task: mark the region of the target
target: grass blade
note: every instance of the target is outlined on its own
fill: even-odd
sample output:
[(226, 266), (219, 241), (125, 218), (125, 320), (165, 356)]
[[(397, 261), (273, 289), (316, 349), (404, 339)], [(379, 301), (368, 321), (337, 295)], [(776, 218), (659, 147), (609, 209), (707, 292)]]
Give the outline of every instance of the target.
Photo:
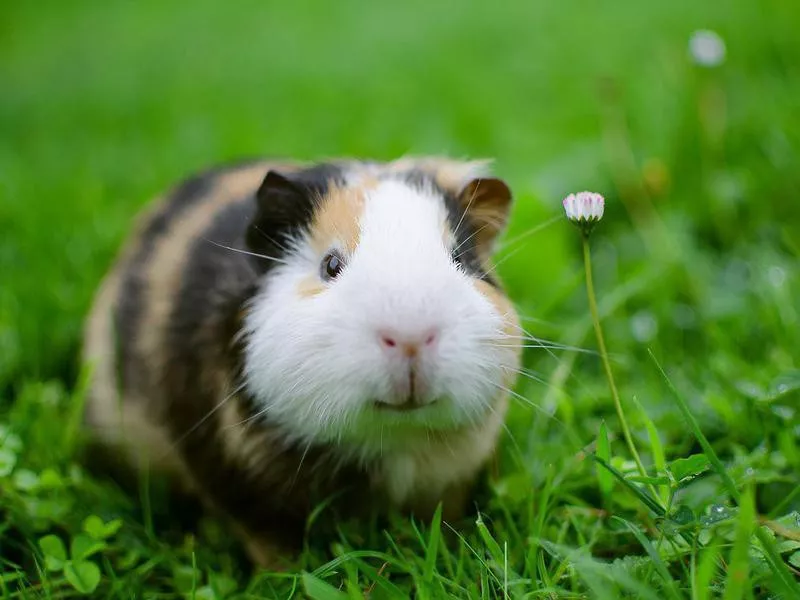
[(434, 574), (441, 534), (441, 525), (442, 505), (440, 502), (434, 514), (431, 522), (429, 539), (426, 551), (424, 571), (424, 580), (428, 583), (432, 582)]
[[(729, 474), (707, 439), (700, 429), (699, 425), (690, 410), (686, 402), (674, 386), (651, 350), (648, 349), (648, 353), (666, 382), (693, 434), (704, 451), (713, 468), (720, 477), (737, 504), (741, 504), (742, 498)], [(758, 526), (755, 533), (763, 548), (765, 557), (770, 565), (776, 577), (776, 581), (788, 596), (800, 598), (800, 587), (784, 563), (774, 546), (773, 540)]]
[(358, 568), (371, 583), (369, 587), (374, 590), (379, 590), (383, 593), (382, 597), (403, 600), (407, 599), (407, 593), (399, 588), (389, 580), (388, 574), (383, 573), (391, 564), (385, 561), (377, 570), (368, 561), (358, 558), (352, 560)]
[(648, 353), (666, 382), (668, 387), (672, 393), (680, 410), (690, 429), (705, 453), (714, 470), (718, 473), (731, 496), (739, 503), (740, 495), (732, 479), (705, 436), (702, 432), (697, 421), (689, 408), (689, 406), (674, 386), (656, 358), (652, 351), (648, 349)]
[(626, 520), (619, 517), (613, 516), (612, 519), (625, 525), (638, 540), (650, 557), (659, 575), (664, 581), (666, 591), (670, 597), (676, 600), (680, 600), (680, 595), (675, 587), (675, 583), (670, 574), (667, 566), (658, 552), (647, 537), (636, 527), (631, 523)]
[(624, 596), (645, 600), (664, 600), (655, 590), (632, 575), (624, 569), (612, 569), (606, 561), (599, 561), (587, 554), (584, 550), (565, 547), (545, 540), (538, 540), (547, 553), (553, 556), (571, 564), (576, 576), (590, 588), (591, 592), (590, 598), (617, 600), (622, 597), (619, 593), (620, 589), (629, 592), (631, 596)]
[(755, 512), (753, 496), (750, 491), (743, 495), (739, 507), (739, 513), (734, 544), (732, 549), (725, 587), (724, 600), (740, 600), (744, 595), (749, 572), (749, 550), (755, 522)]
[[(633, 401), (643, 420), (647, 432), (654, 464), (658, 473), (666, 473), (666, 464), (665, 453), (657, 430), (654, 424), (636, 397), (637, 396), (633, 396)], [(665, 505), (669, 499), (670, 490), (668, 485), (661, 485), (656, 488), (662, 501)]]
[(710, 588), (711, 582), (717, 570), (717, 563), (719, 556), (719, 549), (715, 546), (709, 546), (704, 551), (700, 562), (692, 579), (692, 600), (707, 600), (710, 596)]
[(302, 578), (303, 586), (308, 597), (314, 600), (349, 600), (349, 595), (341, 591), (322, 580), (315, 577), (309, 573), (303, 573)]
[[(517, 573), (509, 570), (507, 558), (507, 547), (502, 549), (491, 533), (479, 514), (476, 524), (480, 535), (492, 560), (490, 564), (493, 568), (498, 577), (498, 582), (502, 585), (504, 593), (504, 598), (509, 598), (509, 588), (508, 584), (509, 580), (516, 582), (521, 579)], [(517, 594), (512, 594), (513, 597), (517, 597)]]
[[(604, 420), (601, 424), (598, 435), (596, 452), (598, 456), (606, 462), (610, 464), (610, 447), (606, 423)], [(613, 487), (613, 477), (608, 471), (598, 464), (596, 469), (599, 486), (604, 496), (610, 495)]]
[(589, 454), (587, 455), (603, 467), (635, 495), (654, 513), (658, 516), (665, 516), (665, 509), (648, 493), (626, 479), (624, 475), (604, 460), (595, 454)]

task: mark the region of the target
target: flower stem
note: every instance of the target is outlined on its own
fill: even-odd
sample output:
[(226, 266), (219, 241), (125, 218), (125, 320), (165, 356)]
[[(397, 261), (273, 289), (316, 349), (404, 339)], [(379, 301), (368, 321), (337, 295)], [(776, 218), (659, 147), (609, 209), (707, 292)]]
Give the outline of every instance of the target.
[(614, 403), (626, 443), (641, 475), (646, 478), (647, 473), (636, 449), (625, 416), (613, 376), (601, 326), (594, 289), (591, 264), (591, 258), (588, 232), (584, 232), (582, 236), (586, 280), (588, 299), (599, 350)]

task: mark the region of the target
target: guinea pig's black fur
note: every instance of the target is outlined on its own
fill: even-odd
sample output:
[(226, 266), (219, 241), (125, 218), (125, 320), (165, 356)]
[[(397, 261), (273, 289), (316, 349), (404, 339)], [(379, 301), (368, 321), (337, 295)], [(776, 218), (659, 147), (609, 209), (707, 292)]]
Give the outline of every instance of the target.
[[(337, 161), (312, 165), (256, 161), (215, 169), (186, 180), (145, 212), (98, 293), (86, 327), (84, 355), (95, 369), (88, 400), (87, 422), (100, 444), (113, 448), (137, 469), (154, 469), (168, 474), (208, 506), (228, 516), (256, 563), (275, 567), (301, 539), (307, 516), (319, 502), (335, 497), (337, 506), (351, 515), (394, 504), (371, 464), (344, 456), (331, 443), (301, 444), (281, 426), (258, 417), (264, 409), (245, 387), (243, 320), (262, 280), (309, 229), (330, 188), (347, 186), (347, 174), (362, 167), (376, 177), (401, 177), (413, 185), (434, 188), (442, 198), (456, 239), (452, 259), (473, 278), (488, 285), (487, 295), (513, 313), (490, 269), (491, 244), (506, 222), (509, 196), (503, 183), (487, 178), (476, 178), (493, 197), (484, 197), (473, 180), (462, 176), (466, 163), (441, 159), (406, 159), (392, 163)], [(412, 496), (400, 507), (427, 515), (442, 500), (447, 514), (457, 515), (463, 507), (476, 471), (486, 463), (488, 450), (470, 459), (469, 474), (445, 486), (436, 497)], [(486, 448), (493, 446), (500, 423), (492, 420), (456, 435), (487, 439)], [(459, 444), (463, 441), (434, 432), (432, 444)], [(495, 404), (501, 422), (506, 400), (499, 396)], [(465, 447), (484, 447), (464, 437)]]

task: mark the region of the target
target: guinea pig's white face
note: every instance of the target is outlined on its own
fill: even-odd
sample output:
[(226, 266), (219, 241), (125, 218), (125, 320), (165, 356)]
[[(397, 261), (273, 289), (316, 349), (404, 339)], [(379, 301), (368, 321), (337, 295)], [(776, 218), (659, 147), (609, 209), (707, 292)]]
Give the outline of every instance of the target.
[(512, 306), (492, 284), (480, 279), (459, 261), (459, 255), (472, 240), (457, 234), (458, 218), (436, 186), (412, 184), (400, 178), (368, 179), (327, 190), (317, 202), (308, 227), (280, 256), (280, 262), (269, 269), (247, 311), (244, 370), (247, 387), (269, 422), (277, 423), (300, 442), (324, 441), (354, 446), (366, 456), (436, 430), (452, 430), (485, 420), (513, 379), (518, 360), (517, 321)]

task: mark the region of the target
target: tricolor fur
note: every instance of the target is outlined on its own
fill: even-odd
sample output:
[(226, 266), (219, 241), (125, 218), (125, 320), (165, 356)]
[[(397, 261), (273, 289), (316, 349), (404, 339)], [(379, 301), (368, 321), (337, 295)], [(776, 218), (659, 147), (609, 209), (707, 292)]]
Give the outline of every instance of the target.
[(203, 499), (235, 520), (257, 562), (273, 564), (276, 549), (293, 540), (314, 504), (333, 494), (345, 493), (351, 506), (389, 506), (425, 511), (441, 500), (457, 514), (468, 487), (494, 448), (519, 358), (516, 312), (501, 291), (489, 264), (493, 243), (507, 220), (511, 197), (506, 185), (486, 175), (484, 163), (428, 158), (387, 163), (342, 161), (313, 165), (250, 163), (210, 172), (187, 181), (144, 214), (136, 232), (99, 292), (87, 326), (85, 352), (95, 368), (87, 419), (101, 440), (124, 449), (137, 467), (154, 466), (173, 472)]

